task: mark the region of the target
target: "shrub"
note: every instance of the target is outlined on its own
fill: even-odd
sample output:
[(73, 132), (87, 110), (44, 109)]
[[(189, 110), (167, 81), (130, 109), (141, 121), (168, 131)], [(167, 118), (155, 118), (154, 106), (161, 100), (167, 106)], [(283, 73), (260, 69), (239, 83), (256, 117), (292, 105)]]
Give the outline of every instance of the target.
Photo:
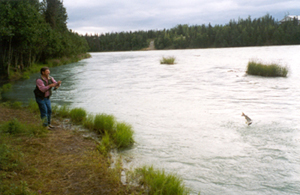
[(94, 129), (98, 132), (100, 133), (104, 133), (104, 131), (107, 131), (110, 135), (113, 131), (115, 123), (115, 119), (113, 115), (101, 114), (97, 114), (94, 119)]
[(30, 78), (30, 74), (32, 73), (28, 72), (24, 72), (22, 76), (23, 79), (29, 79)]
[(2, 91), (1, 89), (2, 93), (4, 93), (10, 90), (12, 86), (12, 84), (10, 83), (6, 83), (8, 84), (4, 84), (2, 87)]
[(133, 144), (134, 142), (133, 137), (133, 133), (132, 126), (123, 122), (124, 123), (117, 123), (116, 130), (113, 135), (114, 141), (115, 145), (116, 143), (117, 148), (125, 148)]
[(266, 65), (259, 62), (253, 61), (249, 61), (248, 64), (246, 73), (250, 75), (254, 75), (270, 77), (286, 77), (288, 73), (288, 69), (287, 67), (283, 67), (279, 65), (274, 63), (272, 64), (266, 64)]
[(163, 64), (169, 64), (170, 65), (175, 63), (175, 57), (172, 56), (167, 58), (163, 57), (161, 61), (160, 59), (160, 63)]
[(24, 125), (21, 123), (15, 118), (1, 125), (0, 128), (1, 132), (5, 133), (14, 134), (18, 134), (26, 132), (25, 125)]
[(70, 117), (72, 121), (78, 123), (83, 122), (83, 121), (86, 117), (87, 116), (87, 112), (82, 108), (75, 108), (71, 110), (69, 114), (70, 114)]
[(174, 174), (166, 174), (164, 170), (160, 171), (161, 170), (155, 170), (152, 166), (150, 167), (145, 166), (140, 169), (136, 169), (137, 176), (140, 177), (140, 183), (144, 184), (145, 188), (147, 189), (149, 193), (147, 194), (168, 195), (186, 195), (190, 193), (190, 191), (183, 183), (182, 179), (181, 179), (177, 176)]

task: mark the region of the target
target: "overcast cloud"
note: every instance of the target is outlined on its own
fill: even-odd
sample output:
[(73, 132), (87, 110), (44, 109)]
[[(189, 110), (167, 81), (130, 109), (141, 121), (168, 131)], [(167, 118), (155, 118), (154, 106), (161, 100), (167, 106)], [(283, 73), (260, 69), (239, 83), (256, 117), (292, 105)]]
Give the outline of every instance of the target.
[(227, 24), (231, 19), (246, 18), (250, 15), (252, 19), (264, 16), (268, 13), (276, 19), (281, 20), (285, 14), (300, 15), (300, 0), (208, 0), (168, 0), (108, 0), (63, 0), (64, 6), (66, 7), (68, 15), (68, 28), (69, 28), (81, 34), (89, 33), (90, 34), (112, 32), (147, 30), (155, 30), (168, 29), (174, 27), (179, 24), (200, 25), (204, 24), (208, 26), (209, 22), (213, 25), (220, 24)]

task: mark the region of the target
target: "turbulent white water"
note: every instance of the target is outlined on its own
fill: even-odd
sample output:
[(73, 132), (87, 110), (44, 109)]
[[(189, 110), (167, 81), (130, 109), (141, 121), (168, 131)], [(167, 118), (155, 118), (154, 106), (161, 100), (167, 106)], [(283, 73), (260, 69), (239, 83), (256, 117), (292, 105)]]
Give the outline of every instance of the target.
[[(60, 104), (67, 103), (74, 107), (82, 107), (92, 113), (102, 113), (113, 114), (118, 120), (132, 124), (135, 132), (136, 143), (132, 149), (123, 152), (124, 159), (130, 159), (129, 165), (134, 167), (145, 165), (153, 165), (157, 168), (163, 168), (168, 172), (176, 172), (183, 178), (185, 183), (196, 193), (200, 191), (202, 195), (226, 194), (231, 195), (237, 194), (252, 195), (260, 194), (271, 195), (300, 194), (300, 84), (300, 46), (283, 46), (279, 47), (259, 47), (237, 48), (157, 51), (137, 52), (92, 53), (92, 58), (76, 63), (51, 69), (51, 75), (58, 79), (65, 79), (61, 88), (53, 94), (52, 102)], [(288, 66), (290, 71), (287, 78), (267, 78), (245, 75), (246, 65), (252, 58), (266, 63), (273, 62)], [(34, 79), (34, 74), (30, 80), (16, 84), (12, 93), (6, 95), (26, 102), (29, 97), (33, 97)], [(174, 56), (178, 62), (174, 65), (160, 65), (159, 61), (163, 57)], [(242, 111), (254, 120), (251, 126), (245, 125), (245, 120), (241, 115)]]

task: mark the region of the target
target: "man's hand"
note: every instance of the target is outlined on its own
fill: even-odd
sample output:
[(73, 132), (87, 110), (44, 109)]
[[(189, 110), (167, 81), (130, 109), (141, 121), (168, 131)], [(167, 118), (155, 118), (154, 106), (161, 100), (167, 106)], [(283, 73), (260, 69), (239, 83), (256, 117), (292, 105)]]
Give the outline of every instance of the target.
[(61, 81), (56, 82), (58, 83), (53, 83), (48, 86), (52, 87), (55, 87), (60, 86), (61, 82)]

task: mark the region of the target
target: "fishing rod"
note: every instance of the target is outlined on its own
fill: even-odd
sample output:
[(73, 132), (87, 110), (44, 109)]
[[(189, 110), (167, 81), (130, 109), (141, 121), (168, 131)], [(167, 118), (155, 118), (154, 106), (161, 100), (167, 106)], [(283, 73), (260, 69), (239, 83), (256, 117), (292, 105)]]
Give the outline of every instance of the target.
[[(56, 85), (58, 86), (55, 86), (53, 90), (57, 90), (60, 86), (61, 85)], [(75, 74), (72, 74), (74, 75), (72, 76), (77, 75), (81, 73), (85, 72), (86, 71), (83, 71), (79, 72)], [(64, 81), (66, 79), (70, 77), (68, 76), (66, 77), (65, 77), (59, 81)]]

